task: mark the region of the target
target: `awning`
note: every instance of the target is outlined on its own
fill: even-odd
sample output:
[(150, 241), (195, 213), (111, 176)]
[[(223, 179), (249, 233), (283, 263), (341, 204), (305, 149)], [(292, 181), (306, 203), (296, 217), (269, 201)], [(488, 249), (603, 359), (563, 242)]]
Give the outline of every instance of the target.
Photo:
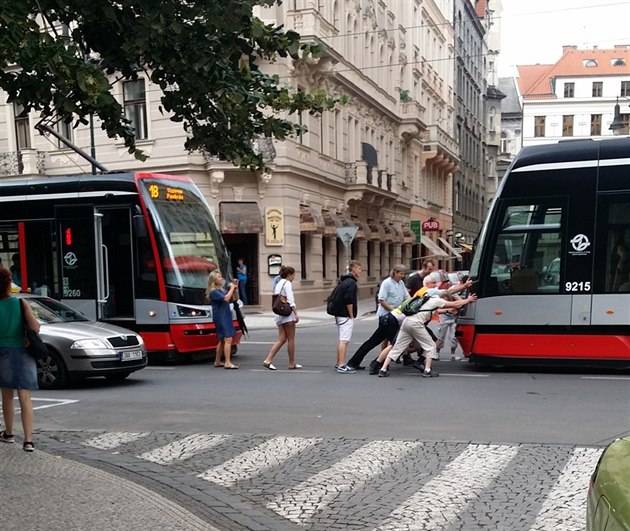
[(220, 228), (221, 232), (228, 234), (259, 233), (263, 233), (263, 217), (257, 202), (220, 202), (219, 205)]
[(451, 253), (456, 259), (460, 259), (462, 258), (460, 253), (453, 248), (448, 241), (441, 237), (438, 237), (438, 239), (445, 249)]
[(368, 224), (357, 217), (352, 215), (352, 219), (358, 230), (355, 236), (355, 239), (368, 239), (370, 236), (370, 229)]
[(343, 226), (342, 222), (336, 214), (336, 213), (327, 210), (323, 210), (322, 215), (325, 227), (324, 234), (337, 236), (336, 228)]
[(427, 237), (423, 237), (421, 240), (421, 243), (425, 248), (428, 252), (428, 257), (447, 258), (449, 257), (448, 253), (442, 250), (434, 241)]
[(403, 241), (405, 244), (414, 243), (415, 239), (414, 235), (409, 227), (408, 223), (402, 222)]
[(390, 223), (389, 227), (393, 235), (394, 239), (395, 242), (402, 243), (404, 239), (404, 235), (403, 234), (402, 229), (399, 225), (394, 223)]
[(319, 210), (309, 206), (300, 205), (300, 233), (310, 233), (323, 234), (325, 230), (325, 223)]

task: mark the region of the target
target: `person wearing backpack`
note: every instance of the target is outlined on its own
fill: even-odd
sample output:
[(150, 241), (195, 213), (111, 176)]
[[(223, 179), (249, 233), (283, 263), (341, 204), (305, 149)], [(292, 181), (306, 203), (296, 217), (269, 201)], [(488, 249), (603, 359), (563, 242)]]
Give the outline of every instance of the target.
[(345, 361), (347, 350), (347, 346), (351, 339), (354, 323), (354, 319), (358, 316), (357, 301), (357, 281), (360, 276), (362, 271), (362, 267), (360, 262), (356, 260), (352, 260), (349, 264), (349, 274), (341, 276), (339, 283), (333, 291), (327, 302), (327, 313), (334, 315), (338, 330), (338, 337), (337, 356), (335, 368), (336, 372), (344, 374), (354, 374), (356, 370), (346, 365)]
[[(448, 301), (438, 295), (431, 295), (421, 306), (415, 315), (408, 315), (403, 321), (395, 344), (385, 359), (382, 367), (379, 372), (378, 377), (384, 377), (389, 376), (388, 369), (389, 364), (400, 356), (415, 339), (421, 347), (425, 360), (422, 376), (428, 378), (440, 376), (431, 368), (432, 360), (438, 358), (435, 341), (429, 333), (426, 326), (435, 310), (453, 308), (459, 308), (477, 299), (476, 294), (471, 294), (467, 298), (454, 301)], [(431, 290), (430, 286), (438, 283), (433, 276), (426, 276), (423, 282), (424, 286)]]

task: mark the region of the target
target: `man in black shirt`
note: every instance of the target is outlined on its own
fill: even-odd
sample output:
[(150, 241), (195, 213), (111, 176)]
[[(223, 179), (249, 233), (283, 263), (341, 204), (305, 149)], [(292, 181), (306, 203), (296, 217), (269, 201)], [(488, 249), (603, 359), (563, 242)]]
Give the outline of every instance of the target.
[(434, 259), (428, 258), (423, 260), (422, 265), (422, 269), (418, 270), (416, 274), (412, 275), (408, 280), (406, 284), (406, 287), (409, 292), (409, 295), (412, 296), (423, 286), (423, 281), (426, 276), (433, 272), (435, 268), (435, 264)]

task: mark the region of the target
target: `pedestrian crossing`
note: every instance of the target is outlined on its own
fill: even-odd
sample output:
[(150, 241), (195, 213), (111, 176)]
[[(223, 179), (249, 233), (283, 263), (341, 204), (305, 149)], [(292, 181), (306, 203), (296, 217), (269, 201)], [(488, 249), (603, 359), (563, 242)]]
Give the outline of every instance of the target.
[(124, 454), (178, 473), (185, 473), (240, 496), (303, 528), (313, 530), (337, 528), (380, 531), (493, 529), (509, 531), (576, 531), (585, 529), (587, 484), (603, 448), (553, 445), (434, 442), (399, 440), (363, 440), (277, 436), (220, 434), (172, 434), (109, 432), (80, 440), (81, 444), (101, 451)]

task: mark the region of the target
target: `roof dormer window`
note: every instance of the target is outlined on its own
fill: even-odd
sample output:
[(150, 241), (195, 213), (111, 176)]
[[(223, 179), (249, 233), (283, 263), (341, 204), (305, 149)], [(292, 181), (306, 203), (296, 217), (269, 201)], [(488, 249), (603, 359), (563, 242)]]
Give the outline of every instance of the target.
[(597, 61), (594, 59), (586, 59), (584, 60), (583, 61), (583, 66), (588, 68), (593, 67), (597, 67), (598, 65)]
[(613, 66), (625, 66), (626, 64), (626, 63), (625, 59), (621, 58), (615, 58), (611, 60), (612, 67)]

